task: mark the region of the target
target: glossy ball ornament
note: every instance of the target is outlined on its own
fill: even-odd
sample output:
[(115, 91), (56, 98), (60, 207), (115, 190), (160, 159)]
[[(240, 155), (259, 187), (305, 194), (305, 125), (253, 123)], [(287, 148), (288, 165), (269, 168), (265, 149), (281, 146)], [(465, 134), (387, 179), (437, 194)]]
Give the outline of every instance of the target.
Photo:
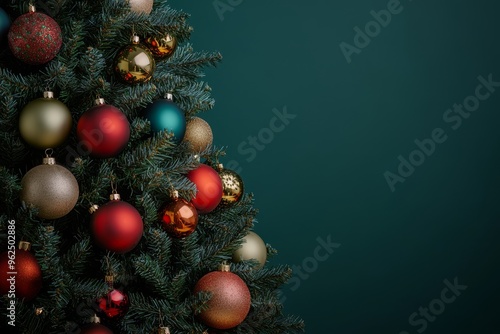
[(77, 136), (80, 142), (81, 146), (85, 148), (91, 156), (102, 158), (108, 158), (113, 157), (121, 153), (127, 146), (130, 136), (130, 125), (125, 115), (117, 108), (111, 105), (105, 104), (103, 99), (98, 99), (95, 106), (84, 113), (79, 120), (77, 126)]
[(229, 329), (235, 327), (244, 321), (249, 312), (251, 304), (251, 297), (250, 292), (246, 284), (240, 277), (233, 273), (229, 272), (229, 266), (225, 265), (221, 271), (212, 272), (202, 277), (195, 286), (194, 293), (198, 293), (202, 291), (209, 292), (213, 295), (208, 303), (208, 308), (200, 313), (199, 318), (207, 326), (217, 329)]
[(100, 324), (92, 324), (84, 327), (80, 332), (80, 334), (113, 334), (113, 332), (108, 328), (107, 327)]
[(141, 239), (143, 231), (143, 220), (136, 208), (128, 203), (120, 201), (120, 197), (117, 193), (110, 196), (111, 201), (102, 206), (93, 213), (91, 220), (92, 229), (95, 240), (102, 247), (108, 250), (118, 253), (125, 253), (134, 249)]
[(62, 217), (72, 211), (78, 201), (79, 193), (79, 186), (77, 181), (73, 174), (63, 166), (57, 165), (54, 158), (48, 157), (43, 159), (43, 164), (35, 167), (27, 172), (21, 181), (22, 190), (21, 188), (20, 198), (23, 203), (27, 205), (32, 205), (38, 209), (38, 216), (45, 219), (57, 219)]
[(267, 258), (267, 248), (263, 240), (254, 231), (250, 231), (242, 240), (242, 246), (234, 252), (233, 257), (233, 261), (237, 263), (246, 260), (250, 260), (254, 259), (260, 264), (256, 269), (261, 269), (265, 265)]
[(128, 310), (130, 306), (129, 298), (126, 294), (119, 290), (115, 289), (110, 291), (104, 296), (97, 301), (98, 306), (100, 310), (107, 318), (111, 319), (115, 319), (120, 318), (125, 315)]
[(35, 65), (39, 65), (47, 63), (55, 57), (59, 51), (62, 45), (62, 35), (61, 30), (56, 21), (49, 16), (40, 12), (36, 12), (34, 6), (30, 6), (30, 12), (22, 15), (13, 22), (8, 33), (8, 42), (12, 53), (15, 57), (28, 64)]
[(148, 37), (145, 41), (145, 43), (153, 54), (155, 58), (160, 59), (164, 59), (168, 58), (173, 55), (177, 47), (177, 39), (173, 36), (167, 33), (164, 37), (158, 38), (152, 37)]
[(204, 120), (198, 117), (194, 117), (187, 123), (186, 130), (183, 141), (189, 142), (191, 151), (195, 153), (200, 153), (206, 150), (210, 146), (212, 145), (213, 139), (213, 135), (212, 130), (209, 124)]
[(214, 169), (207, 165), (202, 164), (197, 168), (189, 172), (187, 176), (195, 185), (197, 189), (196, 197), (190, 202), (195, 206), (199, 213), (208, 213), (214, 210), (219, 204), (222, 198), (222, 182), (218, 174)]
[(130, 6), (132, 11), (141, 14), (141, 13), (150, 14), (152, 10), (153, 6), (153, 0), (130, 0)]
[(177, 191), (172, 202), (167, 204), (163, 209), (160, 216), (163, 228), (172, 236), (176, 238), (184, 238), (194, 232), (198, 222), (198, 214), (196, 208), (189, 202), (183, 199), (178, 199), (178, 194)]
[(9, 17), (7, 13), (1, 8), (0, 9), (0, 42), (3, 41), (4, 37), (6, 37), (8, 31), (11, 24), (10, 18)]
[(244, 185), (243, 181), (239, 175), (234, 171), (222, 168), (222, 165), (220, 165), (219, 175), (222, 181), (223, 191), (221, 205), (231, 205), (239, 201), (242, 197), (244, 193)]
[(168, 131), (173, 134), (173, 141), (178, 144), (183, 140), (186, 129), (186, 121), (184, 113), (173, 101), (173, 97), (172, 94), (167, 94), (167, 98), (154, 101), (153, 103), (147, 106), (144, 112), (145, 118), (149, 120), (151, 124), (151, 129), (153, 132)]
[(46, 91), (43, 98), (36, 99), (27, 104), (20, 113), (19, 126), (20, 133), (23, 139), (32, 146), (38, 148), (53, 148), (62, 144), (70, 133), (72, 124), (72, 117), (68, 108), (61, 102), (54, 98), (54, 94), (50, 91)]
[(139, 36), (134, 36), (132, 44), (126, 46), (120, 50), (115, 60), (114, 70), (117, 75), (124, 83), (131, 84), (143, 83), (150, 80), (154, 72), (156, 66), (154, 58), (152, 54), (147, 47), (139, 42)]
[[(20, 242), (19, 249), (15, 249), (15, 255), (8, 251), (4, 252), (0, 254), (0, 295), (10, 293), (10, 289), (15, 290), (15, 296), (18, 298), (24, 298), (27, 300), (31, 300), (37, 296), (42, 287), (42, 274), (41, 269), (34, 255), (29, 251), (31, 246), (28, 242)], [(11, 272), (16, 272), (15, 281), (9, 280), (12, 276)]]

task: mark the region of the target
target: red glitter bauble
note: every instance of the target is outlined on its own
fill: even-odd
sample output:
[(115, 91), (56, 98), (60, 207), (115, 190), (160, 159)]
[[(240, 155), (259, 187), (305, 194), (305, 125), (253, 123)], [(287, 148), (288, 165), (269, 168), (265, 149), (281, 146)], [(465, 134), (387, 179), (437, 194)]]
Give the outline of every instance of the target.
[(56, 21), (49, 16), (45, 14), (37, 12), (31, 12), (22, 15), (13, 22), (8, 33), (8, 41), (10, 49), (15, 57), (28, 64), (35, 65), (39, 65), (47, 63), (55, 57), (59, 51), (62, 45), (62, 33), (60, 28)]
[(208, 308), (200, 313), (199, 318), (206, 325), (218, 329), (229, 329), (235, 327), (244, 321), (249, 312), (251, 304), (251, 296), (248, 288), (246, 284), (240, 277), (235, 274), (230, 272), (216, 271), (207, 274), (200, 279), (195, 286), (194, 293), (198, 293), (202, 291), (209, 292), (213, 295), (208, 303)]
[(108, 294), (97, 301), (99, 308), (104, 314), (107, 318), (112, 319), (120, 318), (125, 315), (129, 308), (130, 304), (128, 296), (119, 290), (113, 289), (112, 291), (108, 292)]
[(117, 200), (113, 200), (100, 207), (92, 216), (92, 228), (94, 236), (97, 242), (104, 248), (117, 253), (125, 253), (132, 250), (140, 242), (143, 231), (143, 221), (138, 211), (131, 204)]
[(222, 182), (220, 176), (214, 169), (207, 165), (201, 164), (198, 168), (189, 172), (187, 176), (196, 186), (197, 190), (195, 198), (191, 201), (198, 211), (198, 213), (208, 213), (214, 210), (219, 204), (222, 198), (223, 192)]
[(100, 104), (93, 107), (84, 113), (79, 120), (77, 127), (77, 135), (82, 146), (87, 150), (90, 155), (100, 158), (108, 158), (116, 156), (124, 150), (130, 138), (130, 125), (125, 115), (117, 108), (111, 105), (104, 104)]
[[(28, 251), (19, 249), (15, 249), (15, 256), (13, 251), (0, 253), (0, 295), (10, 294), (13, 289), (16, 297), (30, 300), (36, 297), (42, 286), (42, 274), (41, 269), (34, 255)], [(13, 260), (13, 264), (9, 264), (9, 260)]]
[(111, 330), (104, 326), (100, 324), (92, 324), (85, 327), (81, 330), (80, 334), (113, 334), (113, 332)]

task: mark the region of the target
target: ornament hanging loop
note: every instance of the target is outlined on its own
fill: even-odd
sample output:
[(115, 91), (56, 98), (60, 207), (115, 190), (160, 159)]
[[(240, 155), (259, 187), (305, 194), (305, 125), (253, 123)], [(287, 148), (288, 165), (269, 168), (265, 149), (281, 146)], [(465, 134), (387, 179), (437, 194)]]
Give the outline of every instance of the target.
[(49, 148), (45, 150), (46, 159), (47, 158), (51, 158), (54, 152), (55, 151), (51, 148)]

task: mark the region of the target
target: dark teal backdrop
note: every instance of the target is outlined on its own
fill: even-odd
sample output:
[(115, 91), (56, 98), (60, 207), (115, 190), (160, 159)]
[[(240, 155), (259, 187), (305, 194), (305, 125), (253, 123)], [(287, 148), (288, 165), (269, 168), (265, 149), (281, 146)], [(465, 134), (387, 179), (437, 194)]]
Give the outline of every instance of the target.
[[(411, 333), (500, 333), (499, 315), (500, 193), (500, 90), (494, 82), (478, 88), (480, 75), (487, 81), (500, 82), (499, 14), (500, 6), (496, 1), (412, 0), (369, 0), (253, 1), (248, 0), (194, 1), (171, 0), (171, 4), (192, 14), (191, 23), (195, 29), (191, 41), (196, 49), (220, 50), (225, 59), (218, 69), (206, 73), (217, 102), (214, 110), (202, 115), (213, 127), (216, 145), (229, 145), (227, 164), (239, 168), (247, 189), (256, 194), (256, 206), (261, 210), (255, 230), (281, 253), (271, 262), (295, 265), (296, 273), (283, 295), (287, 312), (299, 315), (306, 320), (306, 333), (365, 333), (402, 334)], [(273, 118), (285, 111), (290, 115), (285, 124)], [(465, 102), (470, 111), (457, 109)]]

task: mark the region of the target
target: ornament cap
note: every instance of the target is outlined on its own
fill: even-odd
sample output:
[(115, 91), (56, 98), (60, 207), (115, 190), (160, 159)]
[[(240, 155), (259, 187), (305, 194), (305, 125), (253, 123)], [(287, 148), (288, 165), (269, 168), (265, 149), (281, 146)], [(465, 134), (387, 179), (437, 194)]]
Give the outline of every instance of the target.
[(168, 327), (162, 327), (158, 329), (158, 334), (170, 334), (170, 331)]
[(28, 8), (28, 12), (31, 13), (37, 12), (36, 11), (36, 6), (32, 4), (30, 4)]
[(105, 103), (105, 102), (104, 98), (97, 98), (94, 102), (96, 106), (100, 105), (104, 105)]
[(18, 247), (18, 249), (28, 251), (32, 250), (31, 249), (31, 243), (29, 242), (24, 241), (20, 241)]
[(43, 95), (44, 97), (45, 98), (54, 99), (54, 93), (51, 91), (44, 91)]
[(91, 317), (90, 316), (89, 322), (92, 323), (97, 324), (101, 323), (101, 319), (95, 314)]
[(41, 315), (44, 311), (44, 308), (42, 307), (38, 308), (36, 308), (35, 311), (35, 315), (37, 316)]
[(121, 199), (121, 198), (120, 194), (114, 193), (110, 195), (110, 200), (113, 201), (120, 201)]
[(230, 265), (226, 263), (222, 263), (219, 267), (219, 271), (226, 272), (231, 272), (230, 267)]
[(140, 42), (140, 37), (138, 35), (134, 35), (132, 38), (132, 43), (135, 44), (139, 44)]
[(217, 166), (220, 171), (222, 171), (224, 169), (224, 165), (221, 163), (220, 162)]
[(56, 161), (54, 157), (47, 157), (43, 158), (43, 164), (46, 165), (55, 165), (56, 163)]
[(179, 194), (178, 190), (173, 190), (171, 193), (171, 195), (172, 199), (177, 200), (179, 198)]
[(105, 278), (105, 282), (109, 285), (113, 285), (114, 281), (114, 276), (112, 275), (106, 275)]
[(168, 101), (173, 101), (173, 95), (172, 93), (168, 93), (165, 95), (165, 99), (170, 100)]
[(96, 204), (93, 204), (89, 209), (89, 213), (92, 214), (96, 212), (99, 208), (100, 207)]

